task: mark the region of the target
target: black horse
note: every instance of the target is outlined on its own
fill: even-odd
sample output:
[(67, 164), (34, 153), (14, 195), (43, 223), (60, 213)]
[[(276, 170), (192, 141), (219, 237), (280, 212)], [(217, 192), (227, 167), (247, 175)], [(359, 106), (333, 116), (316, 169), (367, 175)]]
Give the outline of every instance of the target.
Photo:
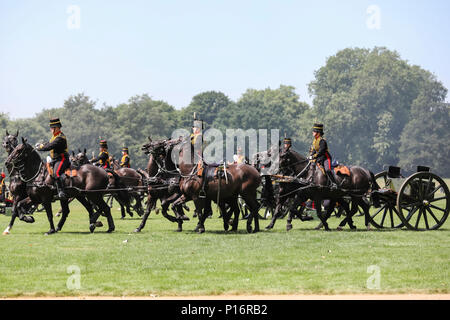
[[(17, 169), (20, 179), (26, 183), (27, 198), (20, 201), (17, 205), (19, 209), (23, 205), (33, 204), (36, 205), (42, 203), (46, 211), (48, 220), (50, 225), (50, 229), (46, 234), (52, 234), (61, 230), (70, 211), (68, 205), (68, 199), (61, 199), (62, 216), (56, 229), (53, 222), (52, 204), (57, 189), (53, 187), (53, 178), (48, 171), (45, 164), (36, 150), (22, 137), (22, 144), (20, 144), (11, 152), (6, 161), (7, 166), (11, 166)], [(96, 222), (101, 212), (107, 217), (109, 227), (108, 232), (114, 231), (115, 227), (109, 208), (103, 199), (103, 195), (99, 190), (106, 189), (109, 181), (107, 173), (103, 170), (92, 165), (87, 164), (80, 167), (75, 177), (66, 177), (65, 183), (67, 188), (68, 197), (75, 198), (82, 203), (89, 212), (90, 224), (90, 231), (93, 232), (96, 226)], [(92, 204), (98, 207), (100, 211), (94, 213)]]
[[(365, 217), (365, 224), (368, 228), (370, 221), (370, 216), (369, 212), (370, 206), (363, 198), (372, 190), (376, 190), (379, 188), (371, 171), (358, 166), (354, 166), (348, 167), (349, 171), (349, 175), (336, 174), (336, 180), (340, 187), (336, 190), (328, 188), (328, 178), (321, 168), (314, 162), (304, 162), (305, 158), (294, 151), (289, 150), (280, 155), (280, 167), (289, 166), (294, 167), (293, 173), (298, 178), (302, 178), (303, 184), (297, 193), (296, 202), (305, 202), (308, 198), (314, 201), (318, 216), (321, 221), (321, 225), (325, 227), (325, 230), (329, 230), (327, 220), (333, 211), (338, 202), (347, 213), (346, 217), (339, 225), (338, 230), (343, 228), (347, 223), (352, 229), (356, 228), (353, 223), (352, 217), (357, 212), (358, 206), (363, 209)], [(325, 216), (322, 216), (321, 205), (324, 200), (330, 200)], [(350, 197), (352, 205), (351, 211), (344, 197)]]
[(190, 219), (184, 214), (183, 205), (176, 205), (171, 207), (176, 216), (168, 214), (168, 207), (181, 196), (181, 191), (179, 185), (180, 179), (180, 175), (171, 159), (171, 149), (165, 147), (167, 140), (152, 141), (149, 137), (150, 142), (144, 145), (142, 149), (149, 158), (146, 168), (142, 173), (146, 176), (146, 180), (148, 185), (148, 193), (147, 206), (140, 225), (134, 232), (140, 232), (145, 226), (147, 220), (158, 199), (161, 201), (162, 215), (171, 222), (175, 222), (179, 225), (176, 231), (181, 232), (183, 221)]
[[(28, 197), (26, 188), (26, 184), (20, 178), (18, 170), (12, 166), (6, 166), (10, 177), (9, 189), (13, 198), (12, 214), (10, 222), (8, 226), (3, 233), (5, 235), (9, 234), (11, 229), (13, 226), (16, 218), (19, 218), (19, 220), (29, 223), (33, 223), (35, 221), (33, 217), (25, 215), (31, 210), (31, 205), (27, 207), (23, 206), (19, 211), (17, 205), (20, 201), (25, 199)], [(19, 130), (17, 130), (16, 134), (10, 134), (6, 129), (6, 135), (3, 140), (2, 146), (4, 147), (9, 156), (11, 153), (18, 144), (18, 140)]]

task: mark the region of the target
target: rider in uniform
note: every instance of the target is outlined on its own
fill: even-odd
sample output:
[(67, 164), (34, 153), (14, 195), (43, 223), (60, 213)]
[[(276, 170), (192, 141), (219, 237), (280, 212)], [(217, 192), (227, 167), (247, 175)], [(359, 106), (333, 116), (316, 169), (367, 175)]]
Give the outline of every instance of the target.
[(51, 162), (50, 163), (53, 168), (53, 176), (55, 180), (58, 193), (58, 197), (61, 199), (66, 199), (67, 197), (64, 186), (65, 174), (66, 169), (70, 168), (70, 163), (69, 159), (67, 139), (61, 130), (62, 125), (58, 117), (50, 120), (50, 129), (53, 134), (49, 142), (37, 146), (36, 150), (41, 151), (50, 151)]
[(292, 145), (291, 140), (291, 138), (286, 138), (285, 136), (284, 141), (284, 152), (290, 151), (288, 150), (290, 149)]
[(329, 152), (326, 140), (323, 137), (324, 133), (323, 128), (323, 124), (314, 124), (313, 131), (314, 140), (310, 149), (310, 155), (309, 160), (313, 160), (320, 164), (325, 170), (327, 176), (331, 184), (331, 189), (336, 189), (337, 185), (332, 171), (332, 158)]
[(105, 140), (101, 140), (100, 143), (100, 151), (99, 155), (95, 158), (91, 159), (90, 162), (101, 167), (105, 169), (110, 169), (111, 167), (110, 157), (108, 152), (108, 148), (107, 141)]
[(130, 158), (128, 152), (129, 152), (128, 147), (123, 147), (122, 150), (122, 157), (120, 162), (120, 166), (123, 168), (130, 168)]

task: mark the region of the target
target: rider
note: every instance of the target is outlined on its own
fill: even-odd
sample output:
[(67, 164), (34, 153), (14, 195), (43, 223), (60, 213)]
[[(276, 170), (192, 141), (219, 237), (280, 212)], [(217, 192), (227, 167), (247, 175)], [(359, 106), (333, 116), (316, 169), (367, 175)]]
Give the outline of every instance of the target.
[(288, 150), (290, 149), (292, 145), (291, 142), (291, 138), (286, 138), (285, 136), (284, 141), (284, 152), (290, 151)]
[(313, 133), (314, 139), (310, 149), (310, 155), (309, 160), (313, 160), (315, 161), (324, 167), (327, 176), (331, 184), (332, 189), (338, 188), (332, 171), (332, 158), (329, 152), (326, 140), (323, 137), (324, 133), (323, 128), (323, 124), (314, 124), (313, 129)]
[(128, 147), (123, 147), (122, 150), (122, 156), (120, 164), (121, 168), (122, 167), (130, 168), (130, 158), (128, 152), (129, 152)]
[(98, 165), (105, 169), (110, 169), (111, 167), (110, 157), (108, 152), (108, 148), (107, 141), (105, 140), (101, 140), (99, 146), (100, 144), (100, 152), (98, 156), (97, 157), (90, 160), (91, 163)]
[(245, 163), (246, 161), (245, 155), (243, 155), (242, 148), (240, 147), (237, 148), (237, 153), (233, 156), (234, 164), (238, 164)]
[(51, 163), (49, 164), (53, 165), (53, 173), (56, 183), (58, 194), (59, 199), (66, 199), (67, 197), (64, 186), (65, 174), (66, 169), (70, 168), (70, 163), (69, 159), (67, 139), (61, 130), (62, 125), (59, 118), (54, 118), (50, 120), (50, 129), (52, 133), (52, 136), (49, 142), (44, 144), (39, 144), (36, 149), (39, 151), (50, 151)]

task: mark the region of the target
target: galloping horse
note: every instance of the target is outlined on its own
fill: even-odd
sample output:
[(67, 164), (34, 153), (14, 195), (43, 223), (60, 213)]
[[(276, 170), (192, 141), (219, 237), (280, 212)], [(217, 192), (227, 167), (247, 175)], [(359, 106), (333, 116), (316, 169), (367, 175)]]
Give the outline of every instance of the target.
[(148, 197), (146, 210), (139, 227), (135, 229), (135, 232), (139, 232), (144, 228), (151, 211), (156, 205), (158, 199), (161, 201), (162, 215), (171, 222), (175, 222), (179, 225), (176, 231), (181, 232), (183, 221), (190, 219), (184, 214), (182, 205), (171, 206), (177, 217), (175, 217), (167, 213), (170, 205), (182, 195), (179, 187), (180, 175), (171, 159), (171, 150), (166, 149), (166, 140), (153, 141), (149, 138), (150, 142), (146, 144), (141, 148), (145, 153), (150, 156), (144, 173), (148, 182)]
[[(317, 209), (318, 216), (324, 226), (325, 230), (329, 230), (327, 220), (334, 209), (336, 203), (340, 203), (347, 213), (346, 218), (339, 224), (338, 231), (347, 223), (352, 229), (356, 228), (353, 224), (352, 217), (356, 212), (359, 205), (363, 209), (365, 216), (365, 226), (369, 227), (370, 217), (369, 212), (370, 206), (362, 199), (371, 189), (375, 190), (379, 188), (371, 171), (358, 166), (354, 166), (348, 167), (349, 171), (349, 176), (345, 175), (336, 175), (336, 181), (339, 185), (339, 190), (330, 190), (327, 186), (328, 178), (315, 162), (310, 162), (306, 165), (303, 163), (305, 158), (293, 151), (289, 150), (280, 155), (280, 167), (287, 166), (291, 164), (295, 164), (293, 172), (298, 178), (304, 178), (311, 187), (297, 192), (296, 202), (304, 202), (309, 198), (313, 200)], [(330, 205), (324, 217), (322, 216), (321, 207), (322, 200), (330, 199)], [(349, 210), (347, 202), (342, 198), (346, 196), (350, 196), (352, 205), (351, 211)]]
[[(56, 229), (53, 222), (52, 205), (53, 198), (56, 193), (53, 187), (53, 178), (49, 173), (44, 163), (35, 149), (22, 137), (22, 143), (15, 148), (7, 158), (6, 163), (16, 169), (21, 180), (26, 183), (26, 187), (28, 198), (20, 201), (18, 205), (20, 211), (21, 205), (30, 203), (37, 204), (42, 203), (46, 211), (48, 220), (50, 225), (50, 229), (46, 234), (52, 234), (61, 230), (70, 211), (68, 205), (68, 199), (61, 200), (61, 205), (63, 210), (61, 218)], [(104, 201), (102, 193), (95, 190), (106, 189), (109, 180), (106, 171), (89, 164), (84, 164), (78, 171), (76, 177), (66, 177), (67, 193), (69, 198), (75, 198), (83, 204), (89, 212), (90, 224), (90, 231), (93, 232), (96, 226), (95, 224), (101, 212), (93, 212), (92, 204), (96, 205), (107, 218), (109, 228), (107, 232), (112, 232), (115, 228), (110, 209)]]
[[(112, 197), (113, 196), (121, 207), (122, 220), (125, 216), (125, 212), (124, 207), (127, 211), (132, 217), (133, 215), (130, 209), (130, 196), (126, 190), (121, 190), (113, 193)], [(109, 179), (108, 188), (124, 189), (129, 186), (126, 183), (130, 181), (123, 181), (121, 176), (115, 172), (107, 168), (106, 172), (110, 174), (108, 175)], [(90, 164), (90, 162), (86, 154), (86, 148), (84, 151), (78, 150), (78, 154), (73, 153), (72, 158), (72, 165), (78, 168), (83, 165)], [(142, 180), (140, 175), (138, 180), (133, 178), (130, 184), (136, 184), (136, 181)]]
[[(199, 164), (194, 162), (194, 148), (189, 139), (179, 138), (168, 143), (169, 147), (174, 147), (175, 156), (178, 164), (178, 169), (181, 175), (180, 188), (183, 194), (175, 203), (184, 203), (182, 202), (193, 199), (199, 219), (196, 230), (200, 233), (205, 231), (204, 223), (206, 219), (206, 215), (203, 211), (206, 201), (212, 200), (217, 202), (222, 211), (226, 213), (224, 209), (225, 203), (229, 204), (235, 213), (235, 218), (233, 224), (233, 229), (237, 228), (237, 224), (239, 212), (237, 201), (239, 195), (243, 198), (250, 210), (250, 215), (247, 221), (247, 232), (252, 232), (252, 220), (255, 219), (255, 225), (254, 232), (259, 232), (259, 219), (258, 212), (259, 206), (256, 199), (257, 193), (257, 189), (260, 185), (261, 179), (259, 172), (252, 166), (245, 164), (232, 164), (226, 167), (226, 172), (227, 176), (223, 179), (208, 179), (206, 182), (206, 198), (200, 198), (200, 192), (202, 188), (203, 177), (198, 175)], [(228, 218), (224, 213), (224, 227), (228, 222)], [(208, 165), (202, 170), (209, 170)]]
[[(18, 210), (17, 205), (20, 201), (25, 199), (28, 197), (26, 188), (26, 184), (20, 178), (18, 171), (13, 167), (7, 165), (7, 169), (10, 177), (10, 182), (9, 189), (13, 198), (12, 214), (10, 222), (3, 234), (5, 235), (10, 233), (10, 231), (13, 226), (14, 222), (17, 217), (22, 221), (29, 223), (33, 223), (35, 221), (33, 217), (25, 215), (31, 207), (27, 207), (23, 206), (22, 210)], [(18, 139), (19, 131), (15, 134), (10, 134), (6, 129), (6, 135), (4, 138), (2, 145), (5, 149), (9, 156), (11, 153), (18, 144)]]
[[(134, 169), (130, 168), (122, 168), (115, 158), (111, 163), (112, 167), (115, 172), (119, 177), (124, 186), (129, 187), (135, 187), (139, 188), (144, 186), (143, 180), (145, 177), (138, 171)], [(136, 191), (131, 194), (131, 197), (135, 199), (135, 204), (132, 208), (139, 214), (137, 215), (142, 216), (144, 212), (141, 201), (142, 191)], [(125, 207), (127, 212), (130, 216), (134, 216), (133, 215), (130, 209), (131, 205), (129, 201), (115, 197), (121, 206), (121, 210), (122, 220), (125, 216)]]

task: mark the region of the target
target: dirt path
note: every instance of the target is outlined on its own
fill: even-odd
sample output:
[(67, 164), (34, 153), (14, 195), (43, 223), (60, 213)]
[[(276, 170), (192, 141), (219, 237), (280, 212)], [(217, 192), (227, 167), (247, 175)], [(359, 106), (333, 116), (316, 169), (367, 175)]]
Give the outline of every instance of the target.
[(65, 297), (20, 297), (6, 298), (6, 300), (91, 300), (450, 300), (450, 294), (355, 294), (333, 295), (302, 295), (230, 295), (208, 296), (153, 296), (124, 296), (120, 297), (108, 296), (87, 296)]

